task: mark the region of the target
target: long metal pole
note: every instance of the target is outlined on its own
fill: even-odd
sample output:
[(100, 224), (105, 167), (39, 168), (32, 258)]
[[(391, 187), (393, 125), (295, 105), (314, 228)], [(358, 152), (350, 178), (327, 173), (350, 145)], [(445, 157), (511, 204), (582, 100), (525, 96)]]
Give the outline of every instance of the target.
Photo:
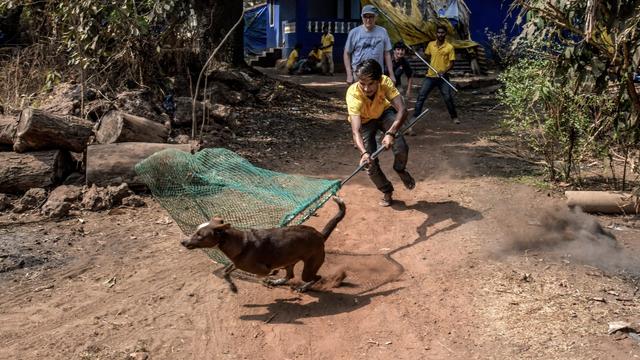
[[(434, 68), (412, 48), (409, 46), (405, 46), (408, 48), (425, 64), (438, 75), (439, 78), (441, 79), (456, 92), (458, 92), (454, 85), (449, 82), (445, 77), (440, 75), (436, 69)], [(391, 19), (384, 11), (379, 8), (378, 7), (378, 11), (393, 25), (401, 39), (404, 43), (404, 40), (401, 33), (394, 22)]]
[[(425, 117), (425, 116), (430, 109), (426, 109), (417, 117), (410, 123), (400, 130), (400, 135), (404, 135), (404, 133), (416, 124), (420, 120)], [(354, 172), (349, 176), (341, 182), (341, 187), (352, 178), (365, 167), (365, 164), (360, 164)], [(371, 160), (375, 160), (386, 148), (381, 145), (370, 157)]]

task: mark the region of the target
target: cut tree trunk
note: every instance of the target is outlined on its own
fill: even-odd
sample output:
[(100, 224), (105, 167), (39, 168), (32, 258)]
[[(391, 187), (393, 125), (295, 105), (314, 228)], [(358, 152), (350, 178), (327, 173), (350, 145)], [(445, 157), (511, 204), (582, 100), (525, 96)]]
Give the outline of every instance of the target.
[(640, 212), (640, 200), (635, 196), (630, 193), (603, 191), (566, 191), (567, 203), (569, 207), (579, 206), (584, 211), (588, 213), (621, 214), (621, 213), (630, 214), (636, 214)]
[(47, 113), (41, 110), (31, 108), (27, 108), (22, 111), (18, 122), (14, 144), (14, 151), (19, 152), (53, 149), (63, 149), (75, 152), (83, 152), (92, 133), (93, 123), (80, 118), (68, 115), (63, 116)]
[(187, 152), (191, 152), (193, 148), (191, 144), (172, 144), (142, 143), (130, 142), (128, 143), (120, 143), (96, 145), (90, 145), (87, 149), (86, 178), (87, 185), (95, 184), (98, 186), (106, 186), (126, 183), (132, 188), (139, 189), (145, 186), (138, 178), (133, 167), (138, 163), (156, 152), (166, 149), (175, 149)]
[(75, 164), (69, 152), (65, 150), (51, 150), (49, 151), (42, 151), (32, 152), (25, 154), (20, 154), (12, 152), (0, 152), (0, 193), (21, 193), (33, 188), (41, 188), (46, 187), (60, 183), (73, 169)]
[(17, 120), (15, 117), (4, 115), (0, 115), (0, 145), (13, 145), (16, 127), (17, 125)]
[(163, 125), (153, 121), (137, 116), (114, 110), (109, 112), (102, 117), (98, 128), (96, 132), (96, 139), (98, 143), (104, 144), (131, 142), (165, 143), (169, 134), (169, 130)]

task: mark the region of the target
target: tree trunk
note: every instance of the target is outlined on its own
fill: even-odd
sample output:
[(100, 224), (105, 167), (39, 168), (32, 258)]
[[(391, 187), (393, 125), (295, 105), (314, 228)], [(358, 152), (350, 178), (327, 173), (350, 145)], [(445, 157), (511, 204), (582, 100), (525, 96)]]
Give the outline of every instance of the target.
[(92, 133), (93, 124), (90, 122), (77, 117), (67, 115), (61, 116), (47, 113), (38, 109), (28, 108), (22, 111), (18, 122), (14, 144), (14, 151), (19, 152), (53, 149), (64, 149), (76, 152), (83, 152)]
[(15, 117), (4, 115), (0, 115), (0, 145), (13, 145), (16, 127), (17, 125), (17, 120)]
[[(200, 34), (200, 44), (201, 64), (203, 65), (214, 50), (241, 16), (243, 9), (243, 1), (215, 0), (203, 0), (194, 2), (194, 6), (200, 29), (204, 29)], [(216, 55), (216, 60), (229, 63), (233, 65), (240, 66), (246, 65), (244, 58), (243, 27), (242, 22), (230, 36)]]
[(567, 205), (570, 207), (579, 206), (584, 212), (591, 213), (618, 214), (636, 214), (640, 213), (640, 199), (632, 194), (623, 192), (601, 191), (564, 191), (567, 198)]
[(65, 150), (52, 150), (50, 151), (44, 151), (32, 152), (25, 154), (21, 154), (10, 152), (0, 152), (0, 193), (19, 193), (24, 192), (32, 188), (39, 188), (46, 187), (57, 184), (63, 180), (73, 169), (75, 164), (69, 152)]
[(97, 145), (92, 145), (87, 148), (86, 177), (87, 185), (95, 184), (98, 186), (105, 186), (126, 183), (132, 188), (141, 188), (145, 186), (138, 178), (133, 167), (138, 163), (156, 152), (171, 148), (187, 152), (191, 152), (192, 146), (188, 144), (174, 144), (140, 143), (131, 142), (129, 143), (120, 143)]
[(147, 119), (115, 110), (113, 110), (104, 115), (101, 119), (96, 134), (96, 139), (98, 143), (105, 144), (127, 142), (138, 142), (161, 143), (166, 142), (170, 131), (163, 125)]

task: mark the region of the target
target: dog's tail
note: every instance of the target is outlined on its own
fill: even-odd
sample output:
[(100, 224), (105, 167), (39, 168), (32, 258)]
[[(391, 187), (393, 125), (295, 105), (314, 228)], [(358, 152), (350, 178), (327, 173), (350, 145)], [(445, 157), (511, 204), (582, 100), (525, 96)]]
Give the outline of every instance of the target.
[(337, 203), (339, 208), (339, 212), (327, 223), (321, 233), (324, 235), (325, 241), (330, 235), (340, 221), (344, 218), (346, 211), (346, 207), (343, 201), (340, 197), (334, 196), (331, 198)]

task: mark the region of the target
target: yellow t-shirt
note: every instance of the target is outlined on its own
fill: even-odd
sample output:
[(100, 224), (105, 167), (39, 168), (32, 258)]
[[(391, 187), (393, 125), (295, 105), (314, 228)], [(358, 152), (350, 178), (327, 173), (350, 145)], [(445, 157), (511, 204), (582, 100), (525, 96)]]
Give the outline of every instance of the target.
[[(323, 47), (331, 44), (334, 43), (334, 36), (330, 33), (327, 34), (322, 36), (321, 39), (321, 43)], [(322, 50), (325, 53), (332, 53), (333, 46), (331, 46)]]
[(360, 115), (362, 124), (366, 123), (373, 119), (378, 119), (386, 109), (391, 106), (391, 101), (400, 94), (389, 77), (383, 74), (378, 89), (372, 100), (368, 98), (360, 87), (357, 81), (349, 87), (347, 91), (346, 98), (347, 106), (349, 115)]
[[(440, 46), (437, 45), (437, 41), (430, 42), (425, 50), (425, 55), (431, 55), (430, 65), (434, 68), (439, 72), (444, 72), (449, 66), (452, 61), (455, 61), (455, 52), (453, 47), (450, 43), (446, 41)], [(437, 73), (430, 69), (426, 76), (429, 77), (437, 77)]]
[(314, 50), (310, 51), (309, 55), (308, 56), (309, 58), (313, 56), (314, 57), (318, 60), (321, 60), (322, 58), (322, 51), (318, 49), (319, 50)]
[(297, 60), (299, 55), (297, 50), (295, 49), (293, 49), (290, 54), (287, 61), (287, 68), (290, 69), (294, 66)]

